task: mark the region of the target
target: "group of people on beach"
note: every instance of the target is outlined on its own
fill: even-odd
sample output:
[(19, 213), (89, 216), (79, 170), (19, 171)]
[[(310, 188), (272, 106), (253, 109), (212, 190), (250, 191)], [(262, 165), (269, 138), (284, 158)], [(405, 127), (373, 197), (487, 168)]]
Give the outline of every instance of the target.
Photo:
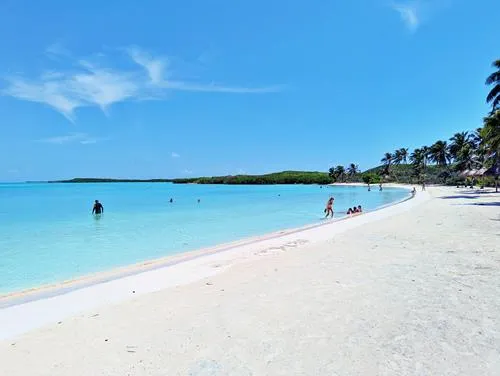
[(360, 205), (356, 206), (358, 207), (349, 208), (346, 214), (349, 215), (361, 213), (363, 212), (362, 210), (362, 206)]
[[(324, 210), (325, 216), (325, 218), (331, 217), (332, 219), (334, 214), (333, 209), (334, 201), (334, 197), (330, 197), (327, 202)], [(363, 212), (362, 207), (361, 205), (356, 206), (358, 207), (349, 208), (346, 214), (349, 215), (361, 213)]]

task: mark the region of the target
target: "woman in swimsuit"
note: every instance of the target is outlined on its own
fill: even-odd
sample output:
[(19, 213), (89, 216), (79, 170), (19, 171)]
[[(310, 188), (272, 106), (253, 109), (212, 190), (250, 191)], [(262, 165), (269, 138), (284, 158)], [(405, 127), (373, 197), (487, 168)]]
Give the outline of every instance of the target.
[(325, 210), (326, 215), (325, 218), (329, 218), (328, 217), (330, 214), (333, 219), (333, 206), (334, 198), (332, 197), (331, 196), (327, 202)]

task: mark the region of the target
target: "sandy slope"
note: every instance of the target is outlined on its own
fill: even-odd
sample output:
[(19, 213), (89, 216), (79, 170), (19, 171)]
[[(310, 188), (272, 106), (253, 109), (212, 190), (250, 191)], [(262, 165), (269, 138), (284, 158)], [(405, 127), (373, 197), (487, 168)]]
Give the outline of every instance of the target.
[(0, 346), (0, 375), (200, 375), (500, 375), (500, 194), (474, 194), (468, 190), (456, 195), (455, 189), (432, 188), (432, 198), (409, 211), (393, 212), (391, 217), (363, 224), (361, 217), (348, 220), (360, 222), (358, 226), (316, 242), (304, 240), (262, 250), (255, 244), (252, 256), (226, 267), (224, 271), (205, 279), (147, 294), (129, 300), (99, 308), (2, 342)]

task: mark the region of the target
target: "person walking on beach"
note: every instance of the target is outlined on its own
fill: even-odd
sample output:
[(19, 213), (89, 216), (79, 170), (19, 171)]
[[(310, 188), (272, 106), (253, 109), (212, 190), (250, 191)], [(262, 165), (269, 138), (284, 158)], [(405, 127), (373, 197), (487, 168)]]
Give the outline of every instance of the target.
[(103, 213), (104, 209), (102, 205), (99, 201), (100, 200), (95, 200), (94, 206), (93, 207), (92, 214), (94, 214), (99, 215)]
[(329, 218), (328, 217), (330, 214), (333, 219), (333, 208), (334, 198), (332, 197), (331, 196), (327, 202), (326, 207), (324, 211), (326, 214), (325, 218)]

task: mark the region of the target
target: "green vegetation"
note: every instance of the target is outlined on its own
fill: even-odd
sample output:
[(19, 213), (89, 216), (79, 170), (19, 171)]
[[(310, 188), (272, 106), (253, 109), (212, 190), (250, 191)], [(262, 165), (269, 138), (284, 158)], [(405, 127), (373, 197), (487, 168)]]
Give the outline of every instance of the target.
[(95, 183), (134, 182), (172, 183), (179, 184), (244, 184), (253, 185), (276, 184), (328, 184), (332, 182), (327, 173), (323, 172), (288, 171), (273, 173), (261, 175), (246, 175), (224, 176), (190, 178), (170, 179), (152, 179), (148, 180), (134, 179), (89, 178), (76, 178), (69, 180), (54, 181), (51, 183)]
[[(367, 184), (372, 184), (378, 182), (393, 182), (411, 184), (423, 183), (456, 185), (464, 184), (465, 180), (476, 180), (481, 186), (490, 185), (498, 186), (498, 177), (500, 173), (500, 60), (496, 60), (492, 65), (496, 70), (486, 79), (486, 84), (493, 86), (485, 101), (491, 104), (492, 110), (483, 120), (483, 126), (470, 133), (466, 132), (455, 133), (448, 141), (438, 140), (430, 146), (423, 146), (410, 153), (407, 148), (400, 148), (393, 152), (386, 152), (381, 160), (382, 165), (373, 169), (366, 171), (361, 175), (361, 180)], [(359, 173), (346, 174), (343, 166), (330, 167), (329, 174), (333, 181), (350, 182), (359, 182)], [(473, 176), (466, 178), (464, 172), (472, 172)]]
[(283, 172), (273, 173), (261, 175), (241, 175), (229, 176), (207, 177), (184, 179), (173, 179), (172, 183), (185, 183), (208, 184), (244, 184), (253, 185), (276, 184), (328, 184), (332, 182), (327, 173), (321, 172), (289, 171), (285, 171)]

